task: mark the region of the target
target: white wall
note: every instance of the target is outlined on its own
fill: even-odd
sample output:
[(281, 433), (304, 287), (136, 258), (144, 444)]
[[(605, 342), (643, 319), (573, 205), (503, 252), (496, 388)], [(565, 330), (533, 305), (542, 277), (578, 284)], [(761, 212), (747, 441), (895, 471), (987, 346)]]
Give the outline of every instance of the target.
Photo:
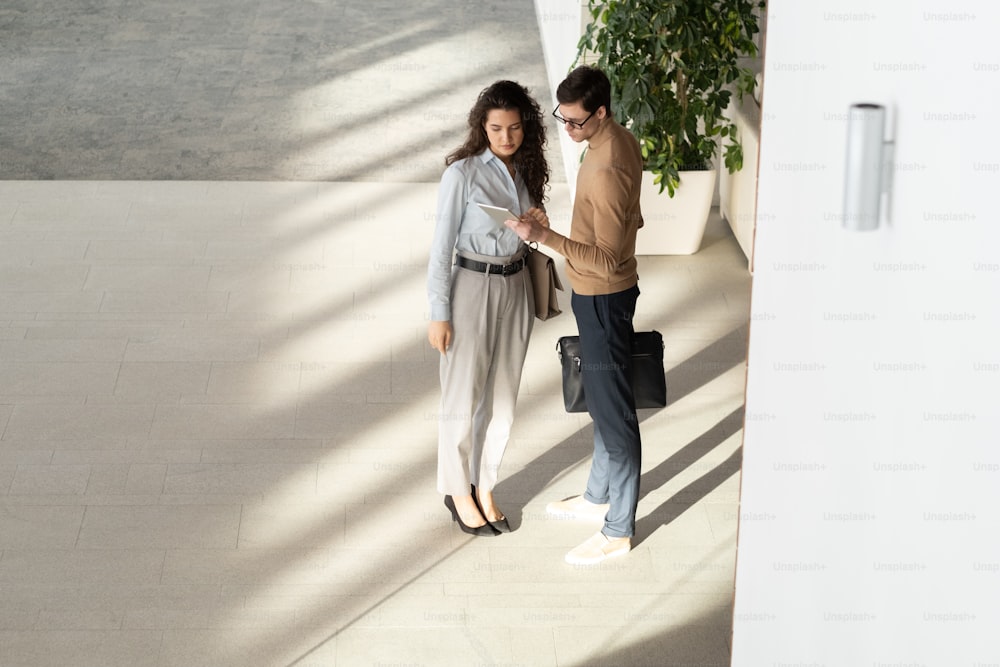
[[(992, 638), (1000, 624), (1000, 422), (1000, 241), (995, 204), (1000, 183), (1000, 142), (996, 128), (1000, 98), (1000, 10), (995, 2), (771, 0), (766, 44), (755, 269), (753, 287), (732, 665), (750, 667), (805, 665), (963, 667), (1000, 664), (1000, 642)], [(847, 108), (863, 100), (888, 104), (894, 114), (895, 167), (891, 221), (874, 233), (847, 232), (841, 228)]]
[[(535, 0), (535, 9), (541, 35), (543, 51), (552, 98), (550, 102), (549, 110), (554, 109), (558, 103), (555, 97), (555, 92), (559, 84), (569, 72), (576, 59), (577, 45), (585, 27), (589, 23), (590, 17), (587, 7), (587, 0)], [(565, 169), (571, 202), (575, 193), (576, 174), (583, 146), (572, 141), (562, 126), (557, 126), (557, 140)], [(568, 223), (565, 230), (558, 229), (568, 234)]]

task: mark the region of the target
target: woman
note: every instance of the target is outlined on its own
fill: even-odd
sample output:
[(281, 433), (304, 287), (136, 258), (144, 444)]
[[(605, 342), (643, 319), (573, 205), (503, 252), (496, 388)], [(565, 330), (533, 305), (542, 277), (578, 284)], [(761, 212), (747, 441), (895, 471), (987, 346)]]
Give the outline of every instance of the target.
[(441, 409), (439, 418), (438, 491), (445, 495), (444, 503), (465, 533), (486, 537), (511, 531), (507, 520), (492, 498), (500, 463), (509, 438), (520, 379), (534, 317), (532, 289), (523, 261), (528, 248), (513, 231), (491, 219), (477, 204), (504, 207), (519, 215), (542, 205), (550, 172), (544, 156), (545, 130), (539, 105), (520, 84), (500, 80), (483, 91), (468, 115), (468, 134), (465, 143), (448, 156), (439, 191), (436, 224), (428, 271), (430, 318), (428, 337), (431, 346), (440, 352)]

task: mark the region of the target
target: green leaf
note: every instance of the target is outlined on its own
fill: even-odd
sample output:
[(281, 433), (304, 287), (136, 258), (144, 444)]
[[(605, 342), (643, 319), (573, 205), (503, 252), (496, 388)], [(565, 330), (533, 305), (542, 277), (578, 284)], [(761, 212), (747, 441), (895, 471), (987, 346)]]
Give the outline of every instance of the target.
[(742, 163), (742, 149), (734, 129), (724, 114), (734, 92), (741, 95), (754, 90), (754, 74), (741, 64), (740, 58), (757, 54), (752, 37), (760, 31), (756, 12), (765, 6), (763, 0), (589, 0), (590, 15), (594, 20), (586, 28), (578, 46), (578, 61), (584, 50), (592, 52), (612, 83), (612, 105), (616, 117), (637, 136), (646, 166), (661, 179), (657, 183), (671, 194), (679, 183), (677, 169), (692, 167), (702, 168), (716, 159), (721, 149), (726, 167), (732, 169)]

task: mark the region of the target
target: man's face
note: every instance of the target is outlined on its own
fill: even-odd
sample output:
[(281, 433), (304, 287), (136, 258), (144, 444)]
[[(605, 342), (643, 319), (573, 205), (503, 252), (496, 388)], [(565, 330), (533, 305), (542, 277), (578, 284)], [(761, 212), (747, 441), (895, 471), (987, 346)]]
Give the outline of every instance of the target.
[(604, 106), (600, 107), (592, 114), (586, 110), (580, 102), (565, 104), (560, 104), (556, 112), (559, 116), (569, 122), (564, 123), (565, 130), (574, 142), (581, 142), (590, 139), (599, 129), (606, 115), (606, 110)]

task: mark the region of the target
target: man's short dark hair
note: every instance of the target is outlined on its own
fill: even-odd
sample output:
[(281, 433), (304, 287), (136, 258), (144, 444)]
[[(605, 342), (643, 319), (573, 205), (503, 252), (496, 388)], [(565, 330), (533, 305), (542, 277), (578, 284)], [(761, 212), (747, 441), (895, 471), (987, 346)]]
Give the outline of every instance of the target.
[(595, 112), (603, 105), (611, 115), (611, 88), (609, 80), (603, 71), (593, 66), (580, 66), (573, 70), (559, 85), (556, 92), (557, 101), (561, 104), (581, 103), (585, 110), (591, 113)]

